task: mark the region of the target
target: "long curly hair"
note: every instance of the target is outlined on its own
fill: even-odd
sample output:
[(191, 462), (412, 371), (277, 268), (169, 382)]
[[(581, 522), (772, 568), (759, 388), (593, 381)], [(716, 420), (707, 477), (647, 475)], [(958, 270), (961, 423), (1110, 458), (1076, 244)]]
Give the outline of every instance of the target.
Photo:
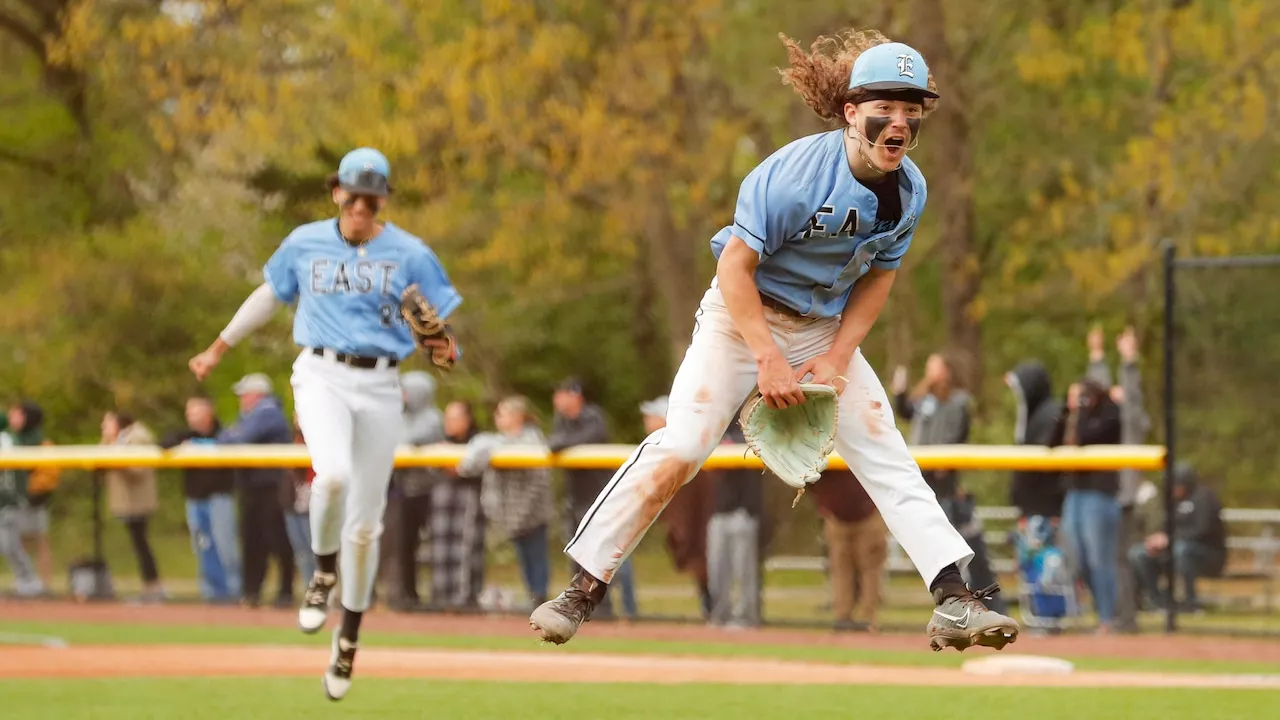
[[(833, 128), (846, 126), (844, 107), (846, 103), (858, 104), (869, 99), (867, 90), (859, 89), (849, 90), (848, 83), (854, 62), (862, 52), (874, 46), (890, 42), (880, 31), (850, 29), (834, 35), (817, 37), (807, 52), (794, 40), (779, 32), (779, 37), (787, 51), (790, 67), (779, 70), (784, 84), (792, 86), (814, 112)], [(937, 98), (923, 98), (923, 115), (928, 115), (936, 106)], [(928, 81), (928, 90), (936, 92), (936, 85), (931, 71)]]

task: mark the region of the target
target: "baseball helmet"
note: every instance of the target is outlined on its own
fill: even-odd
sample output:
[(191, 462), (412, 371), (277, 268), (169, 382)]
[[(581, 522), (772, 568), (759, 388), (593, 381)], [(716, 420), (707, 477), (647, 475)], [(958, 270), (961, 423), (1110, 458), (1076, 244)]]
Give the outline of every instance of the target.
[(862, 52), (855, 60), (850, 76), (849, 89), (861, 89), (871, 91), (910, 91), (918, 93), (927, 98), (938, 98), (938, 94), (929, 89), (929, 69), (923, 57), (918, 51), (903, 43), (892, 42), (874, 46)]
[(389, 195), (391, 190), (389, 182), (390, 169), (388, 160), (382, 153), (375, 149), (367, 147), (361, 147), (347, 153), (340, 162), (336, 177), (337, 186), (349, 192), (362, 195), (385, 196)]

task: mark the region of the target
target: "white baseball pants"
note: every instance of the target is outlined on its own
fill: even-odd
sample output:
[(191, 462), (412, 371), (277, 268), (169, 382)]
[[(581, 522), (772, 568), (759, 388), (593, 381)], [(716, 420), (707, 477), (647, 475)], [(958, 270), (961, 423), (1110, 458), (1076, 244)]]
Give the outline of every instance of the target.
[(393, 368), (363, 369), (350, 367), (328, 358), (316, 356), (307, 348), (294, 363), (292, 381), (298, 418), (316, 475), (311, 488), (310, 517), (313, 550), (318, 556), (340, 552), (341, 601), (344, 608), (361, 613), (369, 608), (377, 570), (382, 523), (396, 450), (403, 436), (403, 405), (398, 372)]
[[(600, 494), (564, 551), (592, 576), (609, 583), (617, 567), (627, 558), (676, 492), (695, 475), (717, 445), (757, 381), (757, 365), (729, 315), (717, 283), (713, 282), (699, 306), (692, 341), (670, 390), (667, 426), (648, 437), (632, 454)], [(889, 397), (859, 349), (843, 374), (849, 381), (839, 400), (839, 419), (835, 447), (872, 498), (890, 530), (916, 566), (926, 586), (951, 562), (965, 567), (974, 553), (952, 526), (923, 477), (893, 419)], [(768, 308), (764, 310), (774, 339), (793, 367), (826, 352), (833, 342), (840, 320), (792, 317)]]

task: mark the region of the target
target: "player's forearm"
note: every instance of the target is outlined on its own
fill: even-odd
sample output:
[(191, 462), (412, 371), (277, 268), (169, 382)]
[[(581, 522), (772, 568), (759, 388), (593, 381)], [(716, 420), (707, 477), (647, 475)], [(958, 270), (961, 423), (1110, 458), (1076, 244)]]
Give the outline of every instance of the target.
[(836, 335), (829, 353), (844, 358), (851, 358), (876, 322), (884, 306), (893, 283), (896, 271), (872, 269), (856, 282), (846, 303)]
[[(779, 351), (764, 315), (764, 308), (753, 276), (758, 259), (754, 251), (742, 244), (740, 240), (732, 237), (730, 246), (723, 253), (717, 268), (717, 279), (728, 313), (757, 361)], [(735, 251), (735, 244), (741, 248)]]
[(236, 313), (210, 349), (221, 354), (267, 323), (281, 304), (269, 284), (264, 283), (252, 292)]

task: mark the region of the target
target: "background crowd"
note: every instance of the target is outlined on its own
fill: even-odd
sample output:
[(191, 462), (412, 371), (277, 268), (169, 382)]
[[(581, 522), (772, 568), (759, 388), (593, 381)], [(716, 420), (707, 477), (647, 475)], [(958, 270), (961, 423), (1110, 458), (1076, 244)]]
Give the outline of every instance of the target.
[[(406, 445), (456, 444), (465, 448), (457, 467), (401, 469), (392, 476), (382, 538), (379, 583), (381, 598), (392, 608), (478, 611), (484, 606), (537, 604), (547, 599), (554, 557), (551, 527), (559, 521), (571, 535), (612, 474), (607, 470), (566, 470), (559, 508), (550, 468), (500, 469), (490, 465), (491, 454), (507, 445), (542, 447), (553, 452), (612, 440), (604, 414), (574, 377), (555, 386), (548, 434), (528, 398), (512, 394), (495, 403), (492, 430), (479, 428), (475, 408), (460, 400), (438, 406), (434, 376), (417, 371), (402, 374)], [(1164, 536), (1164, 510), (1155, 484), (1137, 471), (1014, 472), (1008, 485), (1020, 532), (1042, 529), (1067, 560), (1072, 582), (1086, 591), (1102, 631), (1131, 631), (1140, 607), (1161, 608), (1174, 597), (1159, 581), (1172, 560), (1181, 579), (1181, 603), (1197, 606), (1196, 578), (1221, 574), (1226, 561), (1225, 537), (1217, 495), (1186, 465), (1176, 470), (1177, 535)], [(273, 604), (291, 608), (295, 592), (314, 571), (308, 512), (312, 471), (268, 468), (188, 468), (182, 473), (186, 520), (205, 602), (260, 605), (270, 564), (275, 566)], [(764, 499), (766, 476), (754, 470), (705, 470), (679, 492), (662, 518), (667, 552), (676, 569), (692, 578), (706, 621), (731, 628), (762, 622), (763, 567), (773, 528)], [(1131, 328), (1114, 339), (1120, 365), (1112, 373), (1100, 329), (1088, 333), (1085, 371), (1059, 396), (1043, 363), (1021, 363), (1004, 377), (1016, 405), (1015, 444), (1047, 446), (1145, 443), (1151, 425), (1143, 404), (1137, 340)], [(808, 493), (821, 520), (834, 626), (840, 630), (874, 629), (883, 597), (889, 537), (879, 513), (853, 473), (831, 470)], [(101, 443), (173, 447), (185, 444), (281, 444), (306, 442), (267, 375), (252, 372), (233, 386), (240, 412), (231, 425), (221, 425), (211, 398), (193, 395), (185, 405), (185, 426), (158, 435), (142, 421), (117, 408), (102, 415)], [(59, 476), (44, 470), (0, 472), (0, 552), (13, 571), (16, 595), (38, 596), (52, 588), (48, 505)], [(974, 401), (961, 382), (960, 356), (940, 352), (927, 358), (921, 379), (911, 385), (907, 368), (896, 368), (889, 387), (910, 445), (967, 443)], [(155, 470), (135, 467), (105, 472), (108, 511), (127, 531), (143, 584), (142, 602), (166, 599), (147, 524), (159, 505)], [(981, 519), (960, 472), (935, 469), (924, 473), (951, 521), (976, 551), (965, 578), (976, 589), (997, 582)], [(45, 444), (42, 410), (29, 400), (9, 407), (0, 448)], [(525, 596), (513, 602), (486, 598), (486, 556), (510, 551), (518, 565)], [(636, 579), (630, 560), (621, 567), (597, 618), (638, 616)], [(638, 406), (645, 434), (664, 427), (668, 399), (659, 396)], [(736, 422), (723, 437), (725, 444), (744, 442)], [(997, 595), (992, 603), (1003, 612), (1008, 597)]]

